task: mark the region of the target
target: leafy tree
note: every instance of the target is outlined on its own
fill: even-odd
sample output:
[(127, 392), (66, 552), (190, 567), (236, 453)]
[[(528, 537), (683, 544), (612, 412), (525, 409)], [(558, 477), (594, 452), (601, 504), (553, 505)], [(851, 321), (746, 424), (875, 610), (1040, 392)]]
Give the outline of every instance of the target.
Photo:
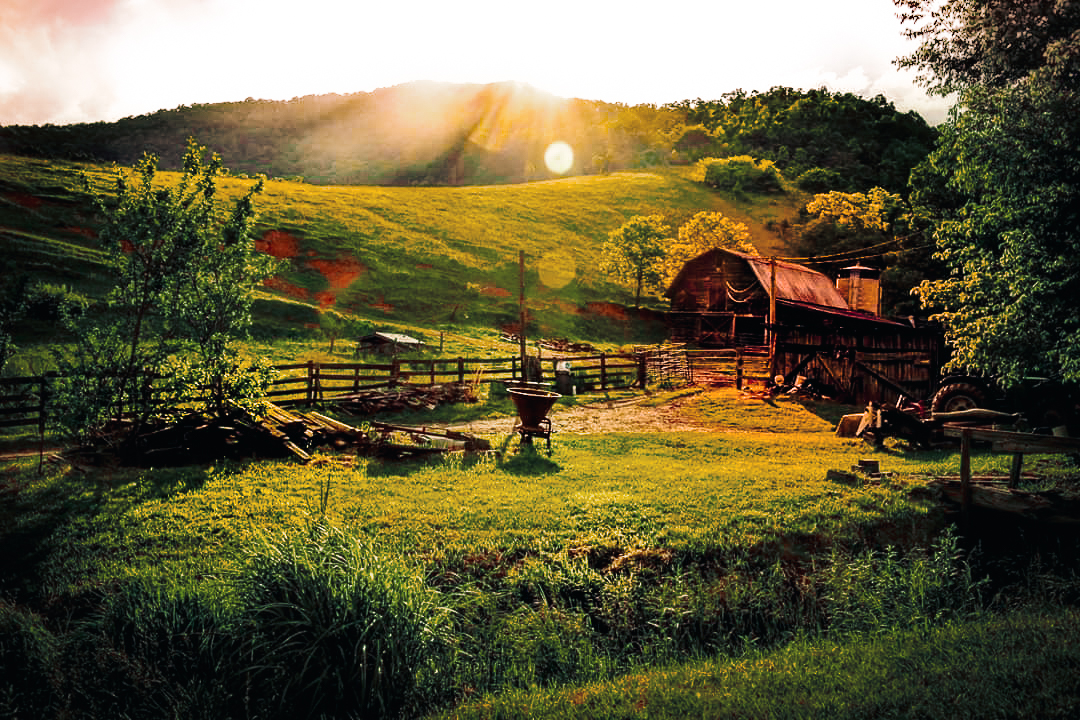
[(640, 307), (641, 294), (646, 288), (655, 288), (663, 278), (659, 262), (664, 258), (671, 231), (661, 215), (633, 216), (618, 229), (610, 232), (603, 246), (603, 269), (620, 282), (632, 285), (635, 290), (635, 307)]
[(686, 263), (691, 259), (714, 248), (724, 248), (752, 254), (758, 254), (751, 242), (749, 229), (745, 224), (734, 221), (720, 213), (707, 211), (703, 211), (696, 214), (679, 228), (677, 240), (670, 244), (661, 264), (664, 286), (669, 285)]
[[(263, 186), (259, 181), (225, 213), (216, 197), (216, 178), (222, 164), (217, 154), (204, 161), (205, 149), (190, 139), (184, 157), (182, 178), (175, 185), (157, 182), (157, 158), (146, 154), (131, 173), (118, 170), (116, 198), (97, 196), (98, 210), (105, 217), (100, 240), (109, 252), (116, 283), (105, 299), (105, 309), (75, 326), (78, 338), (73, 356), (66, 359), (68, 381), (62, 389), (68, 414), (65, 424), (74, 431), (95, 426), (114, 413), (130, 409), (140, 423), (157, 411), (161, 390), (183, 399), (209, 391), (208, 407), (221, 414), (230, 398), (250, 396), (266, 372), (251, 372), (239, 358), (234, 339), (248, 330), (253, 288), (272, 271), (272, 260), (256, 252), (250, 234), (255, 216), (253, 197)], [(158, 392), (150, 392), (153, 381), (159, 381)]]
[(787, 249), (793, 256), (832, 277), (846, 267), (859, 263), (883, 270), (881, 277), (884, 313), (910, 315), (915, 313), (918, 305), (911, 300), (911, 290), (932, 272), (933, 267), (921, 236), (909, 232), (906, 206), (900, 196), (880, 188), (874, 188), (865, 193), (848, 193), (832, 191), (815, 195), (806, 205), (787, 242)]
[(12, 336), (13, 327), (23, 315), (26, 310), (28, 279), (25, 275), (18, 275), (9, 263), (5, 263), (3, 277), (8, 278), (0, 292), (0, 372), (15, 353), (17, 348)]
[(1053, 374), (1080, 381), (1080, 318), (1074, 308), (1080, 291), (1080, 76), (1080, 4), (1045, 0), (949, 0), (939, 5), (923, 0), (895, 0), (914, 27), (908, 34), (922, 42), (917, 51), (897, 63), (921, 70), (924, 84), (937, 93), (958, 92), (958, 102), (934, 152), (912, 176), (916, 216), (932, 235), (949, 276), (922, 284), (917, 292), (943, 324), (954, 352), (951, 364), (997, 375), (1010, 384), (1027, 374)]

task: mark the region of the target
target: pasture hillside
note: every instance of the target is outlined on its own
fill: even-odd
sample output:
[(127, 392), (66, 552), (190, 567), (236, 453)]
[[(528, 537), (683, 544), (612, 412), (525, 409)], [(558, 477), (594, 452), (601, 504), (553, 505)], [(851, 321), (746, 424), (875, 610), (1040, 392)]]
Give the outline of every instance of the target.
[[(599, 270), (603, 239), (634, 214), (660, 214), (675, 229), (699, 210), (718, 211), (749, 225), (758, 250), (769, 253), (780, 240), (767, 226), (796, 214), (801, 200), (794, 194), (735, 199), (698, 183), (689, 167), (575, 177), (514, 185), (450, 187), (317, 186), (271, 179), (258, 199), (258, 247), (282, 259), (278, 274), (264, 287), (257, 308), (257, 329), (266, 336), (301, 335), (319, 326), (322, 311), (331, 309), (374, 326), (409, 326), (438, 331), (455, 325), (504, 330), (517, 324), (519, 284), (518, 252), (525, 251), (529, 332), (622, 343), (654, 338), (659, 327), (639, 324), (626, 308), (633, 303), (630, 291), (611, 283)], [(87, 187), (98, 193), (113, 188), (113, 172), (105, 166), (0, 156), (0, 246), (10, 270), (98, 298), (109, 285), (105, 257), (95, 244), (99, 221)], [(223, 200), (235, 199), (255, 181), (224, 176), (218, 185)], [(179, 175), (162, 172), (164, 181), (174, 181)]]

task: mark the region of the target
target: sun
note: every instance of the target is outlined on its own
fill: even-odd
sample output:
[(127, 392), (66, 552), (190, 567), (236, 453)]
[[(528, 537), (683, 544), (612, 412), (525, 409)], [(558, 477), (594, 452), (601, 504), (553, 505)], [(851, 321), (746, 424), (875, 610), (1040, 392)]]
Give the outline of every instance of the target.
[(574, 156), (573, 150), (570, 145), (562, 141), (557, 141), (550, 144), (545, 152), (544, 158), (547, 168), (552, 172), (560, 175), (565, 173), (570, 169), (573, 164)]

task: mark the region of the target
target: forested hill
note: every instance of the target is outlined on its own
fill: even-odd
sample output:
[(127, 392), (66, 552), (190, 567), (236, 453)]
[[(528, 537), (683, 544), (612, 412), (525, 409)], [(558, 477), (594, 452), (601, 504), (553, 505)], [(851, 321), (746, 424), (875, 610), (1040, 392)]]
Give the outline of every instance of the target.
[(90, 160), (132, 165), (146, 150), (159, 156), (162, 167), (176, 169), (189, 136), (221, 154), (233, 174), (261, 174), (322, 184), (413, 185), (461, 185), (511, 183), (555, 177), (544, 164), (544, 152), (553, 141), (562, 140), (574, 149), (573, 164), (567, 174), (578, 175), (693, 161), (705, 156), (749, 155), (774, 161), (791, 181), (800, 181), (809, 189), (865, 190), (876, 185), (902, 193), (910, 170), (932, 148), (934, 132), (916, 112), (901, 113), (881, 96), (868, 100), (849, 94), (775, 88), (764, 93), (733, 93), (714, 101), (695, 100), (663, 106), (610, 104), (597, 101), (556, 98), (519, 83), (471, 85), (420, 82), (356, 94), (308, 96), (287, 101), (247, 100), (241, 102), (184, 106), (109, 123), (0, 127), (0, 153), (66, 160)]

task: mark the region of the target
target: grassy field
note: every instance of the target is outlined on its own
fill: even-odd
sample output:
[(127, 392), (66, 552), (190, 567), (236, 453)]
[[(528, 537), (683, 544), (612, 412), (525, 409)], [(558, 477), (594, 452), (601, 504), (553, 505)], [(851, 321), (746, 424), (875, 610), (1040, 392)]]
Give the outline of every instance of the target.
[[(715, 192), (696, 180), (692, 167), (675, 167), (522, 184), (479, 187), (324, 187), (271, 179), (258, 199), (260, 247), (282, 259), (281, 271), (260, 295), (256, 308), (255, 335), (269, 340), (311, 336), (318, 331), (321, 310), (332, 309), (375, 327), (410, 328), (431, 337), (442, 331), (480, 329), (491, 333), (517, 322), (519, 286), (518, 252), (526, 252), (526, 289), (532, 334), (618, 344), (653, 341), (662, 337), (663, 328), (624, 310), (633, 303), (631, 291), (614, 285), (598, 271), (602, 244), (608, 233), (636, 214), (660, 214), (674, 230), (699, 210), (720, 211), (748, 225), (757, 248), (764, 253), (778, 250), (778, 237), (765, 224), (794, 216), (805, 197), (786, 195), (736, 198)], [(96, 192), (107, 192), (111, 182), (108, 168), (0, 156), (0, 247), (14, 268), (44, 282), (63, 284), (96, 298), (108, 288), (103, 258), (94, 243), (97, 220), (84, 185), (84, 177)], [(241, 195), (254, 181), (222, 177), (219, 192), (225, 201)], [(23, 329), (34, 342), (51, 339), (41, 327)], [(176, 173), (160, 173), (164, 181), (175, 181)]]
[[(842, 406), (747, 400), (733, 390), (655, 393), (644, 401), (657, 407), (680, 399), (686, 417), (713, 424), (713, 432), (558, 434), (553, 456), (518, 451), (506, 398), (441, 410), (427, 422), (505, 417), (508, 433), (489, 436), (503, 455), (401, 462), (323, 453), (306, 465), (274, 460), (181, 468), (73, 467), (59, 462), (38, 476), (36, 459), (6, 462), (0, 471), (0, 658), (11, 667), (37, 668), (36, 685), (0, 684), (0, 706), (43, 716), (220, 717), (379, 716), (488, 718), (543, 717), (897, 717), (1069, 716), (1080, 698), (1076, 677), (1079, 585), (1072, 565), (1052, 566), (1052, 558), (983, 558), (950, 530), (944, 507), (927, 489), (928, 476), (957, 471), (953, 451), (914, 452), (891, 446), (878, 456), (889, 476), (856, 482), (829, 479), (871, 452), (863, 443), (834, 437), (832, 429)], [(973, 472), (1006, 472), (1009, 458), (975, 453)], [(1067, 490), (1074, 469), (1051, 459), (1038, 466)], [(369, 665), (393, 681), (394, 691), (366, 675)]]

